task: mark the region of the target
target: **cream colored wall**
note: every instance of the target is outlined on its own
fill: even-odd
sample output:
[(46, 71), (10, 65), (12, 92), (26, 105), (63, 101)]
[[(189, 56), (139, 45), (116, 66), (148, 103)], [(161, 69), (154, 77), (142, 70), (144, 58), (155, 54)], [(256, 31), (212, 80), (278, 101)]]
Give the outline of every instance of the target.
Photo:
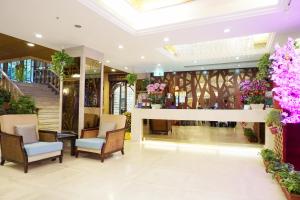
[(103, 85), (104, 83), (103, 100), (103, 114), (109, 114), (109, 100), (110, 102), (109, 95), (109, 86), (108, 73), (104, 73), (104, 81)]

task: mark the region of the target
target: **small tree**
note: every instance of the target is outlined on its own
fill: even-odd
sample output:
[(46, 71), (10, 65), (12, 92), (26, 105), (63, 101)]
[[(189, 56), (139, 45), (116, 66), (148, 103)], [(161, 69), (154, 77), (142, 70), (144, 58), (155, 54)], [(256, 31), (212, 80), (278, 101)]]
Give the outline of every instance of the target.
[(71, 57), (63, 50), (61, 51), (55, 52), (54, 55), (51, 56), (52, 60), (52, 63), (51, 70), (61, 78), (64, 78), (64, 70), (66, 66), (68, 66), (72, 65), (74, 61), (72, 57)]
[(271, 79), (275, 82), (275, 86), (273, 90), (275, 94), (274, 99), (278, 101), (283, 111), (282, 115), (283, 117), (282, 123), (300, 123), (300, 58), (295, 50), (294, 41), (293, 39), (289, 38), (287, 44), (282, 47), (278, 45), (275, 46), (275, 52), (270, 58), (272, 61), (272, 75)]

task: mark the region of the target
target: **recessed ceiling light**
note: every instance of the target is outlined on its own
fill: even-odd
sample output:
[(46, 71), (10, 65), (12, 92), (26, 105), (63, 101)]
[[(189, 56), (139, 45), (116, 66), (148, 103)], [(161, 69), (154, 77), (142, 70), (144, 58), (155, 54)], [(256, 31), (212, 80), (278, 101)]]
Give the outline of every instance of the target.
[(36, 45), (32, 43), (28, 43), (26, 44), (30, 47), (34, 47)]
[(128, 67), (124, 67), (125, 70), (128, 70)]
[(82, 28), (82, 26), (78, 24), (75, 24), (74, 27), (77, 28)]
[(119, 49), (123, 49), (124, 48), (123, 45), (118, 45), (118, 46)]
[(240, 67), (240, 64), (238, 64), (238, 67)]
[(167, 37), (166, 36), (163, 40), (165, 41), (163, 42), (169, 42), (171, 40)]
[(115, 69), (111, 69), (112, 72), (116, 72), (116, 70)]
[(43, 37), (42, 34), (36, 33), (35, 36), (37, 38), (42, 38)]
[(241, 59), (237, 56), (236, 59), (237, 60)]
[(106, 60), (106, 63), (110, 63), (110, 60)]
[(141, 56), (141, 59), (145, 59), (145, 56)]
[(229, 33), (231, 30), (229, 28), (225, 28), (227, 29), (224, 29), (224, 33)]
[(96, 72), (98, 70), (95, 69), (92, 71)]
[(161, 64), (157, 64), (157, 66), (161, 66)]
[(197, 63), (199, 61), (195, 60), (194, 59), (193, 63)]

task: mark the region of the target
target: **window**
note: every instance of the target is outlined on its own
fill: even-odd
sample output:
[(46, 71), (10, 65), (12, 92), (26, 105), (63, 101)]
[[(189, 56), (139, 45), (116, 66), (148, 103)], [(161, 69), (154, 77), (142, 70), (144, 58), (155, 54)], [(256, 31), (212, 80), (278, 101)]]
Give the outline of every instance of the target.
[(128, 86), (126, 82), (118, 82), (113, 85), (112, 93), (111, 106), (112, 104), (111, 113), (116, 115), (118, 114), (122, 114), (125, 112), (130, 112), (132, 109), (134, 102), (134, 93), (133, 89), (129, 86)]

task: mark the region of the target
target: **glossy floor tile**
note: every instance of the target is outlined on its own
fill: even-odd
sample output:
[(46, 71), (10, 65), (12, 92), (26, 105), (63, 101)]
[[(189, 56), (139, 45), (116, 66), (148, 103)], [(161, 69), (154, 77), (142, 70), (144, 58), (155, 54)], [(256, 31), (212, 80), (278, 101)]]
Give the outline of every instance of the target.
[(150, 141), (146, 141), (141, 144), (126, 142), (125, 156), (116, 153), (102, 164), (97, 156), (86, 155), (82, 154), (77, 159), (69, 156), (68, 152), (65, 153), (64, 162), (60, 164), (52, 161), (45, 161), (31, 165), (28, 174), (23, 173), (22, 166), (10, 163), (0, 167), (0, 200), (7, 200), (78, 200), (100, 200), (183, 200), (285, 200), (284, 196), (276, 182), (272, 179), (270, 175), (265, 173), (263, 163), (257, 154), (260, 149), (255, 147), (224, 145), (203, 145)]

